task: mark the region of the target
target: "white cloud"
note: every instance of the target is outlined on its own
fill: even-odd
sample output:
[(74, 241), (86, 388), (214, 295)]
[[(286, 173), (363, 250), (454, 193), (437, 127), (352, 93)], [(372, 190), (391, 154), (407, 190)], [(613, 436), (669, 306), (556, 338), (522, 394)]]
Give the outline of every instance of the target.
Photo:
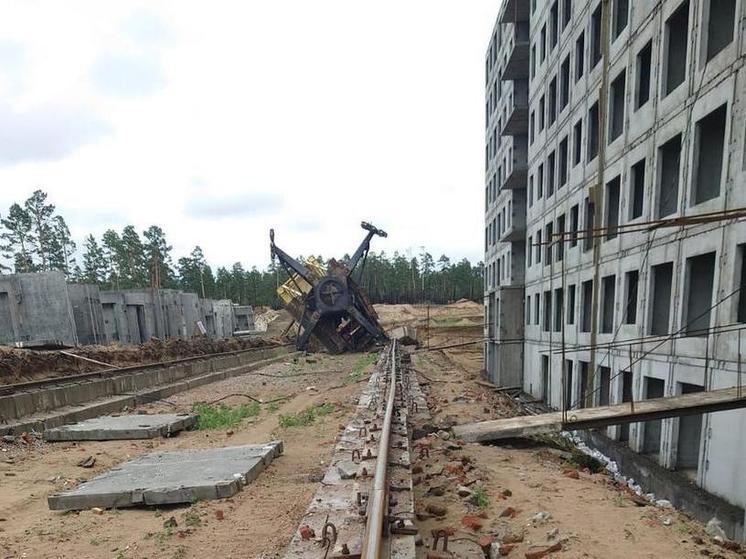
[(108, 125), (94, 114), (81, 108), (50, 105), (16, 112), (7, 106), (0, 105), (0, 166), (32, 161), (43, 161), (59, 159), (69, 155), (77, 149), (98, 139), (109, 131)]
[[(0, 43), (19, 45), (23, 87), (2, 106), (18, 132), (13, 146), (6, 134), (0, 145), (0, 160), (26, 163), (0, 166), (0, 212), (41, 186), (62, 210), (69, 208), (71, 230), (78, 239), (131, 223), (141, 231), (154, 223), (163, 226), (178, 258), (200, 243), (213, 265), (228, 265), (238, 260), (261, 268), (268, 263), (268, 230), (274, 226), (282, 246), (291, 253), (339, 256), (354, 249), (362, 236), (359, 221), (369, 221), (389, 232), (388, 239), (375, 239), (373, 250), (418, 252), (425, 245), (433, 255), (481, 260), (483, 231), (484, 55), (500, 2), (480, 0), (456, 3), (451, 0), (381, 0), (374, 5), (340, 0), (269, 2), (215, 1), (208, 7), (197, 1), (134, 0), (123, 3), (77, 0), (73, 10), (68, 2), (1, 0)], [(283, 205), (257, 204), (262, 211), (241, 213), (242, 201), (270, 195)], [(202, 195), (207, 216), (192, 199)]]
[(93, 66), (91, 74), (94, 82), (101, 91), (106, 94), (124, 97), (138, 97), (153, 94), (165, 84), (165, 78), (160, 63), (147, 55), (120, 54), (108, 53), (100, 56)]

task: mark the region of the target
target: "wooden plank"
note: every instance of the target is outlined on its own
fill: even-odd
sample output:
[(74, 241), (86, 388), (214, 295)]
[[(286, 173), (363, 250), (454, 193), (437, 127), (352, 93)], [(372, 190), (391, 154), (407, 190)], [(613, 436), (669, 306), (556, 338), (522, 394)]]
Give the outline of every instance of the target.
[(468, 442), (478, 442), (553, 433), (563, 430), (574, 430), (598, 428), (614, 425), (728, 410), (746, 408), (746, 395), (739, 396), (737, 387), (634, 402), (634, 411), (629, 403), (573, 410), (568, 413), (568, 421), (563, 424), (561, 412), (554, 412), (530, 416), (522, 416), (455, 426), (453, 430), (456, 437)]

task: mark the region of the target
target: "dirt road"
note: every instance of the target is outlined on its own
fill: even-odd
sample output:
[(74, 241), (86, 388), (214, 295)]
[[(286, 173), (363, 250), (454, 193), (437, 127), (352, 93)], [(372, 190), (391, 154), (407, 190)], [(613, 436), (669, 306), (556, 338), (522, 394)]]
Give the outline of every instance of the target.
[[(211, 557), (250, 558), (280, 558), (327, 467), (340, 427), (346, 423), (370, 369), (370, 355), (318, 356), (275, 364), (244, 376), (192, 390), (143, 407), (146, 412), (190, 411), (196, 403), (217, 401), (234, 407), (251, 402), (244, 394), (267, 401), (287, 396), (285, 400), (262, 406), (235, 426), (191, 431), (170, 439), (128, 442), (0, 444), (0, 558), (152, 558), (179, 559)], [(429, 436), (418, 433), (417, 449), (424, 448), (414, 467), (418, 524), (424, 542), (418, 553), (423, 558), (432, 552), (432, 530), (443, 529), (451, 533), (449, 547), (453, 557), (485, 557), (477, 544), (501, 540), (507, 557), (524, 558), (541, 546), (562, 548), (550, 556), (566, 558), (646, 558), (743, 557), (712, 542), (700, 524), (673, 510), (638, 505), (604, 473), (592, 473), (572, 461), (574, 456), (546, 446), (528, 445), (502, 446), (462, 445), (438, 429)], [(285, 451), (257, 480), (231, 499), (160, 509), (128, 509), (117, 511), (62, 513), (48, 511), (46, 496), (153, 449), (202, 448), (262, 442), (282, 438)], [(508, 400), (479, 384), (483, 368), (481, 343), (447, 350), (415, 352), (412, 363), (424, 382), (432, 414), (430, 428), (515, 414), (517, 410)], [(377, 307), (383, 323), (416, 325), (422, 340), (434, 347), (482, 339), (482, 308), (476, 303), (460, 302), (449, 307), (431, 307), (429, 325), (426, 307), (399, 305)], [(325, 413), (303, 426), (289, 427), (287, 417), (325, 403)], [(75, 464), (91, 455), (97, 460), (92, 470)]]

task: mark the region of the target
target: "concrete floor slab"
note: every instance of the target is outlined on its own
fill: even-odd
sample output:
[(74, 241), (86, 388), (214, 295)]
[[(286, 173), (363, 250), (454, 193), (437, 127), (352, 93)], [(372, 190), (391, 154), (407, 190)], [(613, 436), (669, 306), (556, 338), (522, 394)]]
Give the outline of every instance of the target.
[(70, 490), (50, 495), (47, 500), (50, 510), (82, 510), (94, 507), (107, 508), (121, 508), (146, 505), (167, 505), (193, 502), (199, 500), (224, 498), (232, 496), (257, 477), (283, 450), (282, 441), (274, 441), (266, 444), (195, 450), (194, 449), (151, 453), (125, 463)]
[(44, 430), (44, 439), (48, 441), (118, 440), (133, 439), (146, 439), (160, 437), (167, 437), (193, 426), (197, 420), (197, 414), (156, 414), (150, 415), (135, 414), (118, 416), (102, 416), (59, 427)]

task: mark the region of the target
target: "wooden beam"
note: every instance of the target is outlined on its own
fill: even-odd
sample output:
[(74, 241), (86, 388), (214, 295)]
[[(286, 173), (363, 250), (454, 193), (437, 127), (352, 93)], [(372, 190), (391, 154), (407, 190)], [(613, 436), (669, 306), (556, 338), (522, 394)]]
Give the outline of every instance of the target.
[(730, 388), (634, 402), (634, 408), (628, 403), (574, 410), (568, 412), (567, 421), (563, 422), (561, 411), (531, 416), (524, 416), (459, 425), (452, 428), (456, 437), (468, 442), (480, 442), (523, 437), (532, 435), (556, 433), (565, 430), (574, 430), (589, 429), (636, 422), (746, 408), (746, 396), (739, 396), (738, 388)]

